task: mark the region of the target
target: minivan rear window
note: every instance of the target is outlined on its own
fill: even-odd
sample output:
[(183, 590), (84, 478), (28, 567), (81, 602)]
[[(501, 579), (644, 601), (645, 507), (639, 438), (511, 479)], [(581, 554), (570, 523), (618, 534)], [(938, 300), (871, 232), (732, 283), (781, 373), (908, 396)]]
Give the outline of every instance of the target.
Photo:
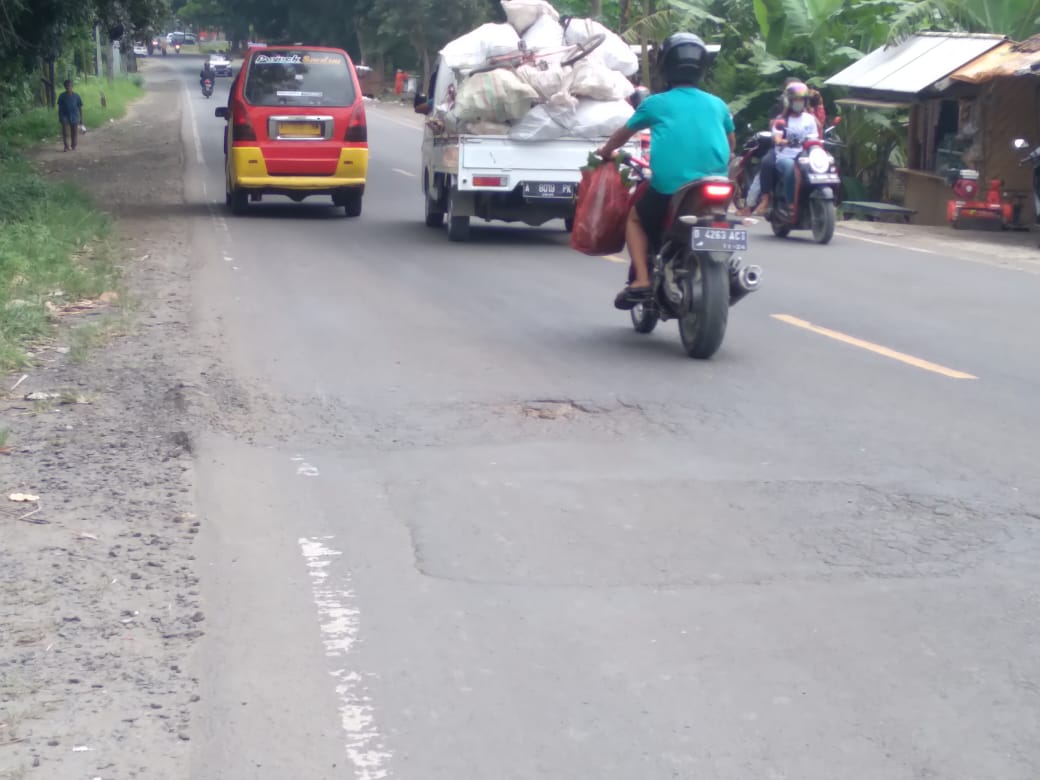
[(266, 49), (253, 55), (244, 88), (245, 100), (251, 104), (261, 106), (351, 106), (356, 98), (352, 76), (346, 57), (334, 52)]

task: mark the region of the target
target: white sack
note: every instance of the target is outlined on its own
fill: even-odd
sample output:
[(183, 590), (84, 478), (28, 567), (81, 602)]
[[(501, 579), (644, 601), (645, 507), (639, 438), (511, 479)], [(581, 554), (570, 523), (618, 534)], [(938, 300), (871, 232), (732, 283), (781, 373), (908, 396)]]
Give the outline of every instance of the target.
[(635, 88), (628, 78), (619, 72), (611, 69), (597, 61), (586, 58), (574, 64), (569, 92), (576, 96), (605, 101), (625, 100), (632, 94)]
[(606, 36), (605, 41), (589, 55), (588, 59), (598, 60), (611, 69), (619, 72), (626, 76), (633, 76), (639, 70), (639, 57), (621, 37), (598, 22), (588, 19), (570, 19), (565, 31), (565, 44), (570, 45), (585, 43), (593, 36), (601, 33)]
[(523, 34), (542, 16), (550, 16), (554, 21), (559, 22), (559, 14), (551, 4), (545, 0), (502, 0), (501, 4), (505, 12), (509, 24), (513, 26), (518, 33)]
[(579, 101), (579, 105), (567, 129), (569, 135), (587, 139), (599, 139), (608, 137), (625, 124), (634, 112), (632, 107), (626, 100), (610, 101), (600, 101), (584, 99)]
[(485, 24), (447, 44), (440, 52), (443, 63), (449, 68), (458, 68), (477, 67), (484, 64), (489, 57), (512, 53), (518, 50), (520, 39), (515, 29), (509, 24), (490, 24)]
[(528, 49), (536, 51), (545, 50), (561, 49), (564, 44), (564, 30), (560, 23), (549, 15), (542, 15), (522, 35), (523, 40)]
[(563, 67), (558, 64), (551, 64), (544, 70), (532, 65), (525, 65), (518, 68), (516, 72), (521, 79), (535, 89), (541, 100), (547, 101), (554, 95), (562, 91), (569, 85), (571, 69)]
[(566, 134), (565, 128), (551, 116), (546, 106), (538, 105), (533, 108), (518, 122), (514, 124), (509, 134), (511, 139), (517, 141), (545, 141), (559, 139)]
[(507, 69), (497, 69), (492, 71), (471, 76), (466, 79), (457, 90), (455, 111), (460, 120), (467, 121), (485, 120), (495, 122), (503, 122), (518, 119), (524, 116), (538, 98), (537, 92), (529, 85), (525, 83), (513, 72)]

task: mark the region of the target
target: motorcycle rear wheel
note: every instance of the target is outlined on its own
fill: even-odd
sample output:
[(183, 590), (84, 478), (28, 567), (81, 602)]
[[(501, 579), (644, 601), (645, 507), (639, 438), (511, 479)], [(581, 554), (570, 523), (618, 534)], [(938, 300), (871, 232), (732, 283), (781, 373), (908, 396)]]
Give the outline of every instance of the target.
[(684, 293), (688, 302), (687, 312), (679, 318), (679, 332), (684, 349), (689, 357), (697, 359), (709, 359), (715, 354), (723, 342), (728, 321), (729, 301), (729, 273), (726, 264), (703, 257), (694, 259), (698, 268), (686, 279)]

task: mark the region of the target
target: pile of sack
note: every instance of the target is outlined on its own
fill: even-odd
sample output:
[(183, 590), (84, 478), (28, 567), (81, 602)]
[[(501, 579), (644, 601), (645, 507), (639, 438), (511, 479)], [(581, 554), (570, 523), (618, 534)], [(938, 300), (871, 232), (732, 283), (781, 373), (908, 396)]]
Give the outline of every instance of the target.
[[(627, 100), (635, 89), (630, 79), (640, 69), (637, 55), (620, 37), (594, 19), (563, 19), (547, 0), (501, 0), (508, 22), (504, 24), (486, 24), (444, 46), (440, 53), (442, 64), (455, 74), (455, 85), (436, 112), (450, 131), (505, 135), (519, 141), (542, 141), (565, 137), (599, 139), (610, 135), (628, 120), (634, 110)], [(470, 71), (484, 67), (492, 58), (516, 53), (522, 48), (537, 54), (534, 64), (500, 68), (470, 75)], [(562, 65), (563, 51), (569, 46), (585, 43), (598, 34), (606, 36), (602, 44), (572, 66)]]

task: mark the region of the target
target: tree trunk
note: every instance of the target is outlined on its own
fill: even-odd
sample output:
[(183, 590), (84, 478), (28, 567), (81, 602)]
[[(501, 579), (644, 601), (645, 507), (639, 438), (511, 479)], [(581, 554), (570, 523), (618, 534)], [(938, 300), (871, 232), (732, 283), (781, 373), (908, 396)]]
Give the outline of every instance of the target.
[(620, 0), (619, 9), (619, 26), (618, 30), (621, 34), (628, 29), (631, 7), (631, 0)]
[(599, 20), (602, 15), (602, 0), (590, 0), (589, 7), (589, 17)]
[[(652, 89), (651, 81), (652, 77), (649, 52), (650, 42), (646, 40), (645, 36), (641, 36), (642, 52), (642, 82), (648, 89)], [(652, 11), (652, 0), (643, 0), (643, 8), (644, 18), (650, 17)]]

